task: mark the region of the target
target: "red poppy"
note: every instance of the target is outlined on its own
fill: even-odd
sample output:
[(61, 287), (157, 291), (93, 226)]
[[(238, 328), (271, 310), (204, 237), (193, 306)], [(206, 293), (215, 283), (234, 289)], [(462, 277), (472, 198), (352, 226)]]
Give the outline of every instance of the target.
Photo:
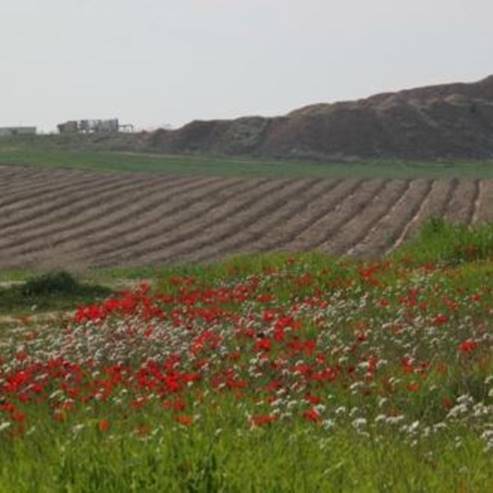
[(271, 415), (258, 415), (256, 416), (252, 416), (251, 421), (252, 425), (255, 426), (259, 426), (257, 427), (264, 426), (270, 424), (274, 422), (278, 419), (277, 416)]
[(303, 413), (303, 417), (308, 421), (314, 422), (317, 423), (320, 419), (320, 413), (314, 408), (310, 408), (312, 409), (307, 410)]
[(410, 392), (416, 392), (418, 391), (420, 387), (419, 383), (415, 382), (413, 382), (407, 385), (407, 390)]
[(479, 345), (478, 343), (470, 339), (468, 339), (459, 344), (459, 351), (466, 354), (469, 353), (473, 352)]
[(104, 432), (103, 433), (108, 431), (110, 427), (110, 424), (108, 420), (106, 419), (101, 419), (98, 424), (98, 428), (100, 432)]
[(179, 415), (175, 418), (178, 423), (184, 426), (191, 426), (193, 423), (193, 417), (186, 415)]
[(449, 318), (448, 316), (440, 313), (441, 314), (436, 315), (433, 321), (433, 324), (436, 326), (441, 326), (448, 322)]
[(270, 339), (264, 338), (257, 341), (256, 340), (255, 347), (255, 351), (270, 351), (272, 347), (272, 342)]

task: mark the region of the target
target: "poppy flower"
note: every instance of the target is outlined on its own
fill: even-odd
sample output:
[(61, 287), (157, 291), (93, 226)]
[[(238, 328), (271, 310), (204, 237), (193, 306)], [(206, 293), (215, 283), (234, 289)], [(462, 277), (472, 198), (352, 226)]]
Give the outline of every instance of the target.
[(310, 421), (315, 423), (319, 422), (320, 418), (320, 414), (319, 413), (315, 408), (310, 408), (312, 409), (306, 410), (303, 414), (303, 418), (304, 416), (305, 420)]
[(470, 339), (468, 339), (459, 344), (459, 351), (465, 354), (473, 352), (478, 347), (478, 343)]
[(193, 417), (186, 415), (179, 415), (175, 418), (178, 423), (184, 426), (191, 426), (193, 423)]
[(108, 431), (110, 427), (110, 424), (108, 420), (106, 419), (101, 419), (98, 424), (98, 427), (99, 431), (103, 433)]
[(255, 416), (252, 416), (251, 421), (252, 425), (258, 427), (268, 425), (274, 422), (278, 419), (277, 416), (271, 415), (259, 415)]

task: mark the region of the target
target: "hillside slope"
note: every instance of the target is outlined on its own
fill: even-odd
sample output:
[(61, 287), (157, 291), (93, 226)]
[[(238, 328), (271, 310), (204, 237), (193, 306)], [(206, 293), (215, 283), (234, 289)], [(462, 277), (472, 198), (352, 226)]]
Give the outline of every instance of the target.
[(493, 75), (475, 83), (458, 83), (425, 87), (392, 93), (384, 93), (356, 101), (314, 105), (301, 108), (281, 117), (266, 118), (260, 117), (246, 117), (230, 120), (194, 121), (177, 130), (159, 130), (149, 135), (148, 145), (156, 151), (172, 153), (209, 153), (225, 155), (244, 155), (265, 157), (302, 158), (333, 160), (368, 158), (441, 159), (484, 159), (493, 157)]

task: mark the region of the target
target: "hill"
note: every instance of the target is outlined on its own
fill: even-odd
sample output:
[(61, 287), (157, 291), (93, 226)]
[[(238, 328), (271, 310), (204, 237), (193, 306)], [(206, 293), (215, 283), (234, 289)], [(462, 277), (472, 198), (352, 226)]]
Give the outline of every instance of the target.
[(474, 83), (457, 83), (424, 87), (392, 93), (385, 93), (354, 101), (312, 105), (293, 111), (285, 116), (268, 118), (256, 116), (228, 120), (194, 121), (177, 130), (159, 130), (149, 135), (146, 147), (164, 153), (208, 153), (222, 155), (333, 160), (381, 159), (394, 158), (418, 160), (429, 159), (488, 159), (493, 157), (493, 75)]

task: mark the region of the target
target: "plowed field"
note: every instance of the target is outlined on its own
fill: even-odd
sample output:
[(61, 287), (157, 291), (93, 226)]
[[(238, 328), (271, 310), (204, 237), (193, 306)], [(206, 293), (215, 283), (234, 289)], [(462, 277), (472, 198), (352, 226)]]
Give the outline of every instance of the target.
[(436, 215), (467, 224), (493, 220), (493, 180), (376, 179), (299, 179), (173, 176), (141, 174), (107, 174), (67, 169), (47, 170), (25, 167), (0, 167), (0, 268), (14, 269), (54, 264), (104, 267), (209, 261), (240, 252), (291, 251), (317, 249), (337, 254), (347, 254), (370, 257), (385, 254), (412, 236), (427, 218)]

